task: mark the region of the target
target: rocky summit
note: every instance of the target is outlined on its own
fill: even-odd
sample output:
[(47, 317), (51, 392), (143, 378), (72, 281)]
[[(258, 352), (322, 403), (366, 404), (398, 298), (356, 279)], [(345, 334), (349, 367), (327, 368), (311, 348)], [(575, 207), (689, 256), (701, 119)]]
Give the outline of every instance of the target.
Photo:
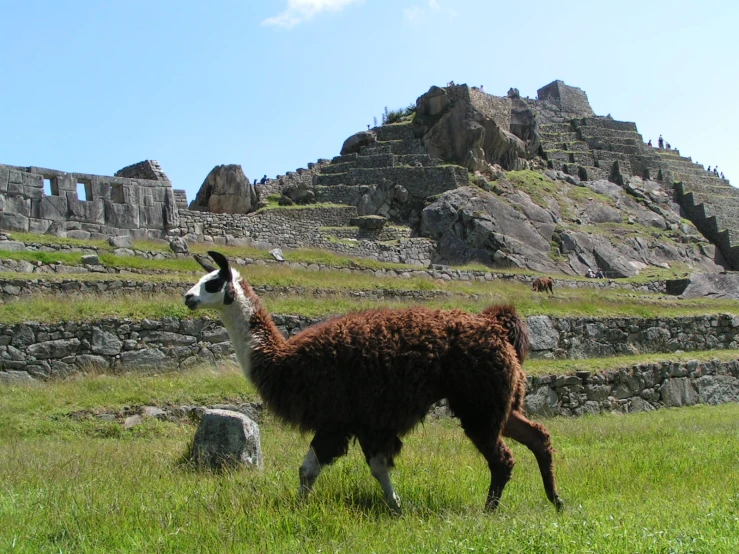
[(82, 238), (121, 236), (229, 244), (247, 243), (266, 248), (322, 248), (350, 256), (417, 265), (481, 263), (491, 268), (518, 268), (573, 275), (602, 271), (609, 278), (629, 277), (651, 267), (707, 275), (681, 287), (690, 292), (718, 286), (712, 276), (739, 269), (739, 190), (674, 149), (651, 145), (639, 134), (636, 124), (594, 114), (585, 92), (557, 80), (539, 89), (536, 99), (525, 98), (513, 87), (502, 97), (462, 84), (430, 87), (408, 109), (385, 112), (383, 124), (348, 137), (338, 155), (253, 185), (238, 164), (215, 167), (188, 208), (184, 191), (175, 190), (156, 161), (136, 163), (109, 177), (30, 167), (0, 165), (0, 228)]

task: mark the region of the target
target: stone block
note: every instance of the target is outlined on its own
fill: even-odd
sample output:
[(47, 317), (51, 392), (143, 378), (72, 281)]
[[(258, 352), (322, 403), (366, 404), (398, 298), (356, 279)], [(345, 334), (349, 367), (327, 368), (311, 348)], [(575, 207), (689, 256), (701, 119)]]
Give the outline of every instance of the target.
[(0, 192), (6, 192), (8, 188), (9, 168), (4, 166), (0, 165)]
[(0, 384), (12, 384), (36, 381), (30, 374), (25, 371), (10, 370), (8, 371), (0, 371)]
[(527, 323), (529, 328), (530, 342), (530, 347), (532, 351), (552, 350), (558, 347), (559, 343), (559, 333), (554, 327), (550, 318), (546, 316), (532, 316), (527, 318)]
[(81, 240), (89, 240), (91, 235), (90, 232), (83, 230), (79, 229), (77, 230), (73, 230), (67, 231), (67, 237), (69, 238)]
[(154, 206), (139, 206), (139, 223), (140, 227), (160, 229), (164, 227), (163, 208), (161, 204)]
[(21, 215), (4, 211), (6, 212), (0, 212), (0, 229), (22, 232), (29, 232), (29, 218)]
[(662, 401), (667, 407), (674, 407), (694, 405), (699, 402), (699, 396), (690, 380), (686, 377), (669, 379), (663, 384), (660, 392)]
[(139, 210), (137, 205), (131, 204), (121, 204), (105, 201), (104, 204), (105, 220), (105, 224), (111, 227), (122, 229), (135, 229), (139, 228)]
[(2, 206), (4, 212), (29, 217), (31, 214), (31, 201), (23, 196), (15, 194), (7, 194), (3, 195)]
[(225, 410), (205, 410), (194, 440), (192, 453), (193, 459), (196, 463), (215, 468), (220, 468), (240, 465), (260, 469), (264, 466), (258, 425), (244, 414)]
[(50, 227), (52, 223), (50, 220), (31, 218), (33, 219), (29, 219), (29, 232), (37, 234), (46, 234)]
[(28, 354), (40, 360), (48, 359), (63, 358), (75, 354), (79, 348), (80, 344), (79, 339), (61, 339), (42, 342), (30, 345), (26, 350)]
[(108, 244), (115, 248), (132, 248), (132, 238), (128, 235), (120, 235), (108, 238)]
[(103, 330), (98, 327), (94, 327), (92, 333), (91, 351), (96, 354), (103, 355), (116, 355), (120, 353), (123, 343), (116, 335)]
[(11, 252), (21, 252), (26, 251), (25, 243), (18, 241), (8, 240), (0, 242), (0, 250)]
[(125, 351), (120, 354), (120, 362), (124, 369), (141, 369), (164, 370), (171, 370), (177, 368), (177, 361), (169, 357), (163, 352), (157, 349), (142, 349), (140, 350)]

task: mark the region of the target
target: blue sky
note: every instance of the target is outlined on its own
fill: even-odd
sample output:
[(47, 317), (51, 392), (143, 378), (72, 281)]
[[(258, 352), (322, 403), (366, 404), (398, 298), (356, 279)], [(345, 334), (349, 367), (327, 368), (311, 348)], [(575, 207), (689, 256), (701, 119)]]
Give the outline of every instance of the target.
[(484, 86), (486, 91), (503, 96), (512, 85), (533, 98), (539, 88), (557, 78), (585, 90), (597, 114), (635, 122), (646, 141), (662, 134), (671, 144), (704, 165), (717, 165), (738, 185), (739, 112), (734, 96), (739, 87), (739, 47), (734, 37), (739, 18), (739, 3), (726, 1), (618, 2), (498, 2), (487, 0), (354, 0), (178, 1), (0, 0), (0, 163), (109, 175), (122, 167), (146, 159), (158, 159), (176, 188), (184, 188), (191, 201), (208, 173), (216, 164), (239, 163), (252, 180), (266, 174), (271, 177), (338, 154), (344, 139), (379, 119), (384, 107), (405, 108), (430, 87), (450, 81)]

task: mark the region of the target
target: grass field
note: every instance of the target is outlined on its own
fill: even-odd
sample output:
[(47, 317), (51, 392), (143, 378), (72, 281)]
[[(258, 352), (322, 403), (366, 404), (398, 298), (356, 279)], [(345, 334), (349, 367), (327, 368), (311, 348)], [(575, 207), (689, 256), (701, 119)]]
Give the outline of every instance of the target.
[(301, 504), (296, 499), (297, 471), (310, 439), (268, 418), (261, 427), (266, 469), (260, 472), (241, 470), (222, 473), (199, 471), (179, 462), (194, 433), (194, 424), (144, 420), (144, 424), (125, 431), (120, 423), (68, 417), (74, 410), (114, 409), (145, 404), (193, 404), (254, 398), (254, 391), (234, 368), (220, 371), (199, 369), (188, 373), (151, 376), (89, 376), (52, 384), (5, 387), (0, 393), (0, 551), (32, 553), (167, 552), (589, 552), (605, 553), (686, 552), (734, 553), (739, 544), (739, 405), (674, 409), (624, 416), (609, 415), (545, 421), (555, 443), (557, 479), (567, 508), (559, 515), (545, 499), (532, 455), (514, 444), (517, 465), (498, 514), (486, 515), (481, 511), (489, 479), (485, 464), (453, 420), (430, 421), (409, 435), (393, 479), (406, 509), (403, 517), (391, 517), (357, 447), (320, 477), (314, 494)]

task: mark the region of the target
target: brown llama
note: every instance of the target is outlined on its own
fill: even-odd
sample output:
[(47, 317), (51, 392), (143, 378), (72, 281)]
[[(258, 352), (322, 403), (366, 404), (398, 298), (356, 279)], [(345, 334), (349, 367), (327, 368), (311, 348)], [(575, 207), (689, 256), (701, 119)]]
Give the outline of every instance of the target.
[(539, 277), (533, 281), (532, 285), (532, 289), (536, 292), (545, 292), (548, 290), (553, 296), (553, 279), (549, 277)]
[(512, 453), (502, 440), (502, 433), (526, 445), (537, 456), (547, 495), (557, 508), (561, 507), (551, 467), (551, 448), (547, 432), (521, 415), (525, 378), (520, 365), (529, 341), (524, 326), (512, 307), (492, 307), (480, 315), (453, 310), (432, 310), (421, 307), (395, 310), (383, 309), (354, 313), (317, 324), (286, 340), (272, 321), (260, 298), (221, 253), (210, 251), (219, 269), (199, 260), (208, 273), (184, 295), (189, 309), (208, 308), (217, 310), (227, 330), (243, 372), (256, 387), (266, 405), (281, 420), (300, 429), (316, 433), (299, 471), (301, 497), (309, 494), (322, 468), (347, 453), (350, 440), (356, 438), (392, 512), (400, 512), (400, 501), (393, 488), (389, 471), (402, 448), (401, 438), (422, 421), (432, 404), (445, 398), (467, 435), (488, 462), (491, 479), (485, 507), (495, 511), (514, 464)]

